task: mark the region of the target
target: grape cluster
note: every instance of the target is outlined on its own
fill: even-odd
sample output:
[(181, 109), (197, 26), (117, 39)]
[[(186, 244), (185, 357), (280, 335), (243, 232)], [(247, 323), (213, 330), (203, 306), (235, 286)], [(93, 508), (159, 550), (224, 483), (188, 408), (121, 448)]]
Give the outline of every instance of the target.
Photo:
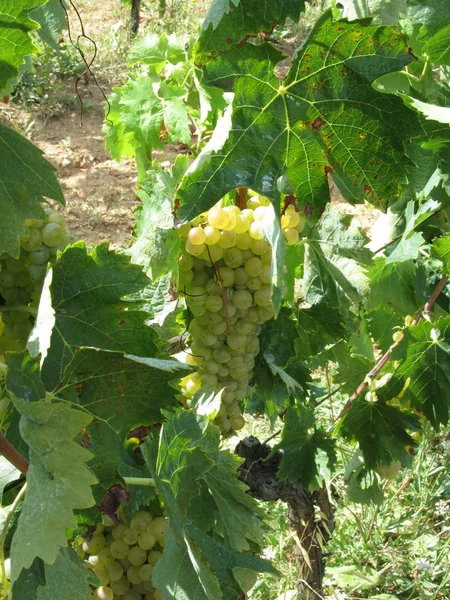
[(154, 517), (147, 511), (138, 511), (129, 523), (121, 522), (116, 527), (110, 518), (105, 516), (103, 520), (104, 525), (98, 525), (90, 541), (80, 536), (75, 539), (74, 546), (79, 556), (84, 559), (87, 565), (97, 575), (102, 584), (93, 593), (93, 600), (162, 600), (163, 592), (154, 588), (152, 584), (152, 574), (154, 567), (162, 555), (167, 527), (167, 520), (163, 517)]
[(23, 350), (34, 323), (33, 312), (35, 315), (47, 269), (48, 262), (55, 262), (57, 251), (63, 249), (76, 239), (72, 236), (68, 235), (65, 230), (65, 218), (51, 209), (46, 209), (46, 220), (34, 219), (25, 221), (30, 233), (20, 238), (21, 248), (20, 256), (17, 260), (5, 253), (0, 256), (0, 312), (2, 317), (3, 327), (0, 333), (0, 359), (2, 353), (6, 351), (19, 351)]
[[(186, 356), (186, 362), (198, 369), (181, 380), (181, 390), (187, 406), (197, 390), (204, 386), (215, 386), (217, 391), (222, 391), (220, 409), (216, 419), (222, 433), (243, 429), (245, 422), (238, 404), (246, 397), (260, 345), (258, 337), (262, 324), (275, 316), (271, 301), (271, 274), (272, 248), (262, 235), (263, 222), (270, 204), (269, 200), (260, 196), (252, 196), (243, 211), (235, 205), (223, 207), (217, 205), (191, 223), (181, 226), (179, 233), (185, 240), (185, 250), (179, 258), (179, 291), (185, 294), (188, 307), (192, 317), (188, 328), (192, 341)], [(296, 243), (305, 221), (291, 204), (282, 215), (282, 228), (288, 245)]]

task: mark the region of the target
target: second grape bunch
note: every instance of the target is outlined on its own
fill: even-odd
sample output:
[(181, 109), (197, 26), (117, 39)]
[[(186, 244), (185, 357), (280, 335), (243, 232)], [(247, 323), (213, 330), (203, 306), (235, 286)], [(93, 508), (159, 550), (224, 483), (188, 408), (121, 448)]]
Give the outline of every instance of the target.
[[(271, 301), (271, 276), (272, 248), (263, 236), (263, 223), (271, 202), (262, 196), (252, 196), (243, 211), (235, 205), (222, 207), (218, 204), (192, 222), (182, 226), (178, 231), (185, 240), (185, 251), (179, 258), (179, 291), (186, 296), (187, 305), (192, 316), (189, 327), (192, 342), (186, 355), (186, 362), (198, 369), (181, 380), (181, 390), (187, 406), (195, 393), (204, 386), (215, 386), (217, 393), (221, 392), (221, 406), (215, 421), (223, 434), (243, 428), (245, 424), (240, 405), (247, 395), (260, 345), (258, 337), (263, 323), (273, 318), (274, 312)], [(280, 218), (284, 236), (288, 245), (296, 244), (304, 227), (304, 219), (291, 204)]]

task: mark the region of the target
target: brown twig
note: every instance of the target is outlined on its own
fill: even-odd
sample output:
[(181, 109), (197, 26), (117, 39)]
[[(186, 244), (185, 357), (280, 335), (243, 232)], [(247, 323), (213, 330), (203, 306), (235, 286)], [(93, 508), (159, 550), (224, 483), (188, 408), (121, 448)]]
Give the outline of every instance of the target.
[[(380, 359), (372, 370), (367, 374), (366, 378), (347, 401), (337, 420), (338, 420), (348, 411), (353, 401), (369, 386), (369, 380), (373, 379), (376, 377), (383, 367), (390, 359), (393, 350), (400, 344), (404, 337), (403, 333), (399, 340), (393, 343), (384, 355)], [(429, 299), (413, 320), (412, 326), (417, 325), (423, 316), (430, 313), (432, 307), (443, 290), (448, 281), (448, 276), (443, 276), (436, 287)]]
[(29, 466), (29, 462), (27, 460), (4, 436), (0, 431), (0, 453), (15, 467), (22, 473), (25, 475), (27, 472)]
[(242, 187), (240, 187), (236, 189), (236, 203), (238, 207), (242, 210), (246, 209), (247, 204), (248, 194), (248, 188)]

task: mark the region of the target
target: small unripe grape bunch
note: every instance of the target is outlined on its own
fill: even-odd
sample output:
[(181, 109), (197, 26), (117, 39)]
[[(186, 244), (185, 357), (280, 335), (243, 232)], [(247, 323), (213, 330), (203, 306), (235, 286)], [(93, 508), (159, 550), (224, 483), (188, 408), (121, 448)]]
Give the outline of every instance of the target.
[[(15, 258), (6, 254), (0, 255), (0, 304), (4, 305), (3, 314), (5, 329), (0, 336), (0, 352), (7, 351), (21, 351), (25, 348), (26, 342), (34, 324), (34, 315), (38, 306), (44, 280), (46, 275), (48, 264), (56, 261), (57, 252), (75, 241), (74, 237), (67, 234), (65, 227), (65, 218), (48, 207), (45, 211), (45, 219), (30, 219), (25, 222), (29, 232), (20, 238), (21, 248), (19, 257)], [(13, 306), (14, 310), (7, 308)]]
[[(223, 434), (242, 429), (245, 424), (240, 405), (246, 397), (260, 347), (258, 336), (263, 323), (273, 318), (274, 312), (271, 301), (271, 276), (272, 248), (263, 236), (263, 224), (270, 202), (266, 197), (252, 196), (243, 210), (236, 206), (222, 206), (218, 204), (192, 222), (182, 226), (179, 232), (184, 241), (184, 251), (179, 259), (179, 292), (185, 296), (190, 315), (189, 331), (192, 342), (183, 358), (196, 369), (180, 381), (183, 403), (188, 407), (194, 394), (203, 387), (212, 386), (221, 394), (221, 405), (215, 421)], [(285, 229), (294, 229), (299, 223), (299, 217), (293, 206), (289, 211)]]
[(73, 544), (75, 550), (80, 557), (84, 559), (86, 566), (96, 574), (102, 584), (93, 591), (93, 600), (111, 600), (118, 598), (129, 600), (155, 600), (162, 599), (163, 592), (154, 588), (152, 581), (153, 571), (163, 552), (168, 523), (164, 517), (160, 516), (153, 517), (149, 511), (142, 510), (136, 513), (128, 523), (122, 519), (116, 527), (110, 518), (105, 516), (102, 525), (97, 526), (92, 537), (88, 540), (78, 535)]

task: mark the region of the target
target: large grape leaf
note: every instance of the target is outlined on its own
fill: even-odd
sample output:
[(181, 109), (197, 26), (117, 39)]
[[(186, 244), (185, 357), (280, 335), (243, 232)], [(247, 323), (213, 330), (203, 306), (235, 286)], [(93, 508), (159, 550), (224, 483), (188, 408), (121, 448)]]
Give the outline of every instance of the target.
[[(42, 378), (47, 389), (52, 389), (64, 378), (64, 370), (80, 346), (87, 346), (143, 356), (155, 356), (157, 349), (155, 342), (156, 333), (143, 323), (150, 315), (140, 310), (139, 303), (124, 300), (124, 297), (137, 293), (148, 285), (149, 281), (139, 266), (130, 264), (128, 258), (109, 250), (107, 244), (101, 244), (88, 253), (84, 244), (80, 242), (69, 248), (62, 254), (54, 267), (50, 291), (51, 308), (54, 312), (53, 324), (48, 316), (43, 322), (43, 329), (51, 329), (50, 348), (45, 348), (46, 354), (42, 368)], [(44, 294), (39, 311), (48, 311), (48, 300)], [(43, 331), (37, 331), (41, 338), (45, 335)], [(42, 346), (39, 351), (44, 352)]]
[(425, 31), (420, 32), (422, 36), (426, 34), (433, 35), (441, 29), (450, 23), (450, 4), (441, 0), (407, 0), (407, 16), (415, 23), (425, 25)]
[(14, 405), (22, 415), (21, 426), (21, 435), (30, 448), (29, 457), (30, 465), (27, 475), (27, 491), (17, 529), (13, 539), (11, 550), (12, 565), (11, 582), (16, 581), (22, 568), (29, 568), (37, 556), (52, 564), (57, 556), (59, 548), (67, 545), (66, 529), (77, 526), (72, 510), (87, 508), (95, 504), (91, 488), (98, 481), (85, 464), (92, 457), (91, 453), (74, 442), (73, 438), (92, 421), (92, 416), (65, 403), (55, 402), (50, 403), (45, 400), (30, 403), (20, 398), (13, 397)]
[[(230, 547), (226, 537), (222, 540), (218, 534), (214, 538), (194, 524), (186, 512), (184, 494), (187, 490), (191, 498), (198, 483), (177, 472), (179, 467), (188, 464), (188, 474), (200, 476), (209, 472), (207, 457), (217, 455), (219, 451), (219, 436), (215, 426), (211, 425), (207, 417), (196, 416), (192, 413), (184, 413), (173, 418), (171, 423), (163, 426), (160, 439), (162, 446), (158, 449), (157, 440), (152, 444), (148, 437), (141, 447), (158, 489), (164, 499), (165, 511), (169, 517), (170, 529), (166, 539), (168, 551), (164, 553), (154, 572), (154, 584), (175, 600), (195, 600), (207, 598), (209, 600), (234, 600), (241, 595), (243, 591), (238, 582), (238, 569), (246, 569), (258, 572), (276, 572), (269, 564), (247, 552), (239, 552)], [(227, 470), (232, 469), (227, 476), (236, 478), (234, 461), (227, 461)], [(170, 446), (170, 455), (165, 451)], [(202, 489), (208, 494), (208, 487)], [(174, 563), (178, 567), (174, 571)]]
[(275, 200), (277, 196), (277, 180), (286, 171), (301, 205), (307, 214), (317, 219), (329, 198), (328, 176), (332, 177), (345, 197), (352, 202), (359, 202), (365, 199), (380, 208), (387, 207), (391, 197), (398, 197), (406, 169), (403, 143), (419, 130), (416, 114), (405, 107), (399, 98), (378, 93), (372, 87), (372, 82), (382, 75), (400, 69), (413, 60), (406, 41), (394, 28), (370, 26), (364, 23), (333, 22), (328, 11), (319, 20), (305, 43), (299, 51), (285, 80), (280, 82), (273, 70), (281, 55), (269, 45), (237, 47), (224, 56), (210, 61), (205, 70), (206, 83), (234, 90), (233, 112), (228, 137), (206, 147), (188, 172), (179, 189), (180, 207), (177, 215), (185, 221), (208, 209), (229, 190), (239, 186), (249, 187)]
[(202, 24), (199, 37), (194, 48), (194, 59), (197, 65), (203, 65), (211, 58), (218, 54), (230, 50), (233, 46), (238, 44), (242, 45), (249, 37), (254, 37), (263, 32), (270, 33), (277, 24), (284, 24), (287, 18), (291, 18), (294, 22), (298, 22), (300, 15), (304, 10), (305, 4), (304, 0), (230, 0), (214, 0)]
[(16, 75), (19, 65), (23, 64), (25, 56), (34, 53), (37, 49), (32, 42), (30, 37), (29, 32), (39, 27), (38, 23), (29, 18), (28, 13), (33, 9), (44, 4), (47, 0), (2, 0), (0, 7), (0, 90), (3, 89), (8, 79)]
[(368, 307), (370, 310), (387, 307), (395, 311), (404, 316), (410, 314), (414, 314), (420, 305), (415, 289), (414, 280), (416, 272), (416, 268), (412, 259), (402, 262), (386, 264), (385, 258), (375, 258), (374, 265), (369, 271), (370, 283), (370, 295), (368, 299)]
[(450, 66), (450, 25), (448, 25), (440, 30), (431, 38), (427, 42), (423, 50), (428, 54), (430, 60), (436, 65), (441, 65)]
[(405, 338), (401, 346), (392, 354), (392, 360), (401, 359), (406, 352), (406, 357), (395, 374), (399, 377), (403, 377), (408, 383), (405, 398), (409, 398), (413, 407), (421, 411), (436, 428), (441, 424), (446, 424), (449, 418), (450, 402), (450, 317), (445, 317), (433, 322), (423, 320), (417, 325), (404, 331)]
[(372, 469), (379, 465), (389, 466), (394, 460), (398, 460), (403, 464), (408, 466), (412, 464), (412, 458), (406, 448), (418, 445), (408, 432), (421, 430), (419, 419), (413, 414), (390, 405), (380, 400), (376, 401), (369, 400), (363, 395), (354, 400), (349, 409), (344, 415), (336, 427), (335, 432), (349, 441), (357, 441), (363, 454), (366, 467)]
[(30, 16), (39, 23), (40, 27), (38, 30), (38, 34), (44, 42), (50, 46), (55, 50), (59, 50), (59, 41), (62, 30), (66, 27), (66, 17), (64, 7), (64, 0), (49, 0), (44, 5), (33, 10)]
[(20, 248), (19, 237), (28, 233), (25, 224), (26, 219), (37, 218), (43, 218), (44, 214), (40, 202), (46, 198), (51, 198), (63, 204), (64, 200), (61, 188), (55, 176), (56, 170), (49, 162), (44, 159), (41, 151), (17, 132), (4, 125), (0, 124), (0, 254), (6, 252), (15, 257), (19, 256)]
[(334, 441), (327, 438), (324, 432), (317, 424), (317, 420), (313, 409), (302, 406), (287, 408), (284, 418), (284, 425), (280, 441), (273, 450), (283, 450), (283, 455), (277, 475), (281, 480), (285, 479), (291, 482), (298, 481), (306, 488), (312, 491), (320, 488), (322, 483), (320, 469), (320, 463), (325, 463), (327, 470), (331, 472), (336, 461), (335, 446)]
[(448, 235), (442, 237), (435, 240), (434, 241), (432, 248), (433, 253), (444, 263), (444, 273), (450, 277), (450, 234), (446, 234)]
[(83, 445), (95, 455), (89, 465), (99, 478), (102, 489), (96, 489), (96, 498), (101, 498), (104, 493), (104, 488), (112, 483), (118, 472), (125, 476), (127, 465), (133, 465), (124, 447), (124, 443), (130, 432), (141, 425), (150, 426), (163, 420), (161, 409), (169, 410), (178, 406), (175, 389), (170, 388), (169, 382), (186, 373), (187, 367), (177, 361), (134, 357), (112, 352), (101, 352), (86, 348), (78, 351), (66, 370), (64, 379), (57, 396), (82, 407), (95, 418), (83, 431)]
[(80, 598), (90, 598), (92, 594), (92, 589), (89, 584), (97, 586), (101, 584), (91, 569), (87, 569), (82, 559), (69, 547), (60, 548), (54, 564), (43, 563), (42, 559), (35, 559), (30, 569), (23, 569), (13, 588), (13, 596), (15, 600), (30, 600), (30, 598), (37, 600), (72, 600)]

